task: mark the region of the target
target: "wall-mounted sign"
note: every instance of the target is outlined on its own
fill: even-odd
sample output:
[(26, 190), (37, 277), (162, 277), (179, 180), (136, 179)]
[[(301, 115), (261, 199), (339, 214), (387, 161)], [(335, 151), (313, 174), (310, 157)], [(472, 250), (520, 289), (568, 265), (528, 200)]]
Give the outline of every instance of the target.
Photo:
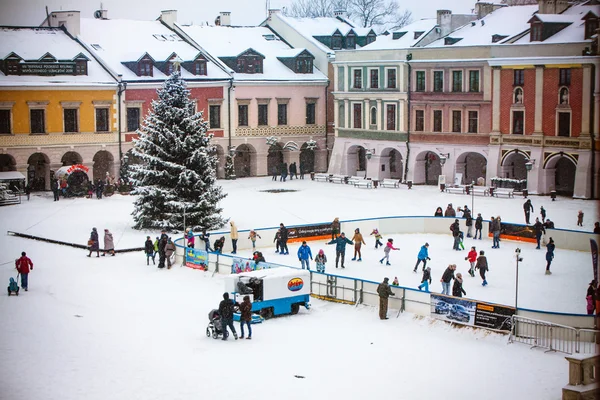
[(60, 62), (58, 63), (23, 63), (19, 64), (20, 70), (20, 75), (75, 75), (75, 62)]

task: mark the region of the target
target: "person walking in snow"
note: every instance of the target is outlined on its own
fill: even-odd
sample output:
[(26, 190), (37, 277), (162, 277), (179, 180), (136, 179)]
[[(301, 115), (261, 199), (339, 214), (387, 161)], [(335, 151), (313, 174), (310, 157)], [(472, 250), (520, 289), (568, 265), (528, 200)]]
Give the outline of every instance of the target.
[(115, 256), (114, 246), (114, 242), (112, 233), (110, 233), (108, 229), (104, 229), (104, 251), (102, 255), (102, 256), (106, 256), (107, 252), (111, 254), (111, 256)]
[(281, 223), (280, 224), (280, 229), (279, 227), (280, 237), (280, 243), (281, 249), (280, 253), (286, 255), (290, 254), (289, 253), (287, 243), (289, 235), (288, 228), (283, 225), (285, 224)]
[(237, 333), (233, 324), (233, 320), (234, 308), (236, 304), (229, 297), (229, 293), (225, 292), (223, 295), (223, 299), (220, 303), (218, 310), (219, 314), (221, 317), (221, 322), (222, 326), (223, 336), (222, 340), (227, 340), (227, 327), (230, 328), (234, 336), (235, 340), (239, 340), (238, 339)]
[(338, 217), (335, 217), (331, 225), (332, 235), (332, 240), (338, 237), (340, 232), (340, 222)]
[(542, 205), (540, 208), (540, 213), (542, 220), (543, 223), (545, 223), (546, 215), (546, 211), (544, 207)]
[(90, 234), (90, 237), (88, 241), (89, 251), (88, 257), (90, 257), (93, 252), (97, 252), (97, 257), (100, 257), (99, 252), (99, 238), (96, 227), (95, 229), (95, 226)]
[(450, 229), (452, 233), (453, 239), (453, 250), (459, 251), (460, 235), (460, 229), (459, 220), (455, 218), (455, 222), (451, 225)]
[(389, 261), (390, 251), (393, 250), (400, 250), (399, 248), (395, 248), (393, 245), (393, 239), (389, 238), (384, 249), (384, 257), (380, 260), (380, 264), (383, 264), (383, 261), (386, 260), (386, 264), (387, 266), (391, 265)]
[(476, 247), (472, 246), (465, 260), (469, 261), (470, 265), (469, 274), (473, 277), (475, 276), (474, 271), (477, 258), (477, 254)]
[(238, 238), (239, 238), (237, 226), (235, 224), (233, 220), (231, 220), (230, 223), (230, 236), (232, 244), (233, 252), (232, 250), (231, 254), (236, 254), (237, 252), (237, 246)]
[(577, 226), (583, 226), (583, 222), (584, 214), (581, 209), (580, 211), (579, 209), (577, 219)]
[(173, 242), (171, 237), (169, 237), (165, 246), (165, 253), (167, 264), (167, 269), (171, 269), (172, 265), (172, 256), (175, 254), (176, 248), (175, 244)]
[(530, 223), (530, 212), (533, 211), (534, 211), (534, 207), (533, 207), (530, 199), (527, 199), (527, 200), (523, 205), (524, 212), (525, 216), (526, 224), (529, 225)]
[(345, 249), (347, 244), (355, 244), (351, 240), (347, 239), (343, 231), (338, 238), (333, 239), (329, 242), (327, 242), (328, 245), (332, 244), (336, 244), (336, 268), (338, 268), (338, 262), (341, 257), (341, 268), (345, 268), (344, 264), (345, 256)]
[(428, 250), (429, 244), (425, 243), (421, 248), (418, 254), (418, 258), (415, 266), (413, 272), (417, 273), (417, 269), (420, 263), (423, 262), (423, 272), (426, 268), (427, 260), (431, 260), (430, 259), (428, 255)]
[(388, 282), (389, 282), (389, 278), (385, 277), (382, 283), (379, 284), (377, 290), (380, 299), (379, 308), (379, 316), (382, 321), (388, 319), (387, 315), (388, 303), (389, 296), (393, 296), (396, 295), (392, 292)]
[(304, 179), (304, 175), (306, 171), (306, 169), (304, 161), (301, 160), (300, 162), (299, 169), (300, 175), (300, 179), (302, 180)]
[(153, 244), (154, 248), (154, 255), (158, 254), (159, 245), (159, 241), (160, 241), (159, 237), (157, 236)]
[[(478, 239), (481, 240), (481, 236), (483, 224), (483, 219), (480, 212), (478, 215), (475, 221), (475, 232), (474, 239)], [(477, 237), (477, 235), (479, 232), (479, 237)]]
[(382, 236), (379, 232), (377, 228), (374, 228), (370, 235), (374, 235), (376, 240), (375, 244), (375, 248), (376, 250), (379, 246), (383, 246), (383, 243), (381, 242)]
[(456, 268), (456, 264), (450, 264), (446, 269), (444, 272), (440, 281), (442, 284), (442, 294), (450, 296), (450, 284), (451, 282), (454, 278), (454, 272)]
[(311, 250), (306, 241), (303, 241), (301, 246), (299, 248), (297, 254), (298, 258), (301, 263), (302, 270), (303, 269), (305, 269), (305, 265), (307, 270), (310, 270), (309, 257), (311, 261), (313, 258)]
[(466, 291), (464, 291), (463, 287), (463, 283), (462, 274), (457, 272), (454, 282), (452, 290), (452, 295), (455, 297), (462, 297), (463, 294), (466, 295)]
[(262, 239), (260, 235), (254, 230), (250, 230), (249, 234), (248, 239), (250, 239), (252, 244), (252, 249), (255, 250), (256, 246), (256, 242), (257, 238)]
[(280, 175), (281, 173), (280, 181), (281, 181), (285, 182), (287, 178), (288, 174), (288, 167), (287, 163), (283, 162), (280, 167)]
[(431, 268), (427, 267), (423, 272), (421, 283), (418, 287), (419, 291), (420, 290), (425, 287), (425, 292), (429, 293), (429, 286), (432, 282), (431, 273)]
[(483, 250), (481, 250), (476, 264), (475, 269), (479, 269), (480, 275), (482, 279), (482, 286), (486, 286), (488, 284), (486, 278), (486, 273), (489, 269), (487, 261), (487, 259)]
[(241, 334), (240, 339), (244, 339), (245, 335), (244, 330), (244, 325), (246, 325), (248, 329), (248, 335), (246, 339), (250, 340), (252, 336), (252, 330), (251, 326), (252, 318), (252, 304), (248, 295), (243, 297), (243, 300), (239, 307), (240, 309), (240, 326)]
[(320, 249), (315, 259), (316, 266), (317, 272), (324, 273), (325, 271), (325, 266), (327, 261), (327, 257), (322, 249)]
[(463, 210), (463, 216), (466, 220), (465, 224), (467, 228), (467, 238), (471, 238), (473, 234), (473, 219), (471, 214), (471, 210), (470, 210), (465, 206)]
[(456, 212), (453, 208), (452, 203), (448, 204), (447, 208), (444, 213), (444, 216), (447, 217), (456, 217)]
[(546, 258), (547, 263), (545, 275), (551, 275), (550, 267), (552, 260), (553, 262), (555, 246), (552, 236), (551, 238), (550, 236), (548, 244), (545, 246), (547, 247)]
[(29, 273), (33, 270), (33, 264), (31, 260), (26, 256), (26, 252), (22, 252), (20, 257), (15, 262), (15, 267), (20, 275), (21, 279), (21, 288), (28, 292), (28, 277)]
[(149, 265), (149, 260), (152, 259), (153, 261), (153, 265), (155, 265), (155, 255), (154, 246), (150, 236), (147, 236), (147, 240), (146, 240), (144, 245), (144, 249), (147, 259), (147, 265)]
[(165, 230), (163, 230), (160, 237), (158, 246), (159, 260), (158, 268), (160, 269), (165, 268), (166, 254), (166, 246), (168, 242), (168, 237)]
[[(351, 260), (353, 261), (362, 261), (361, 248), (362, 244), (366, 244), (364, 241), (362, 234), (360, 232), (359, 228), (356, 228), (355, 231), (353, 238), (350, 240), (354, 242), (354, 255), (352, 259)], [(357, 259), (357, 254), (358, 256), (358, 260)]]
[(539, 220), (539, 218), (536, 218), (536, 221), (533, 227), (536, 237), (537, 245), (536, 249), (540, 249), (540, 242), (543, 234), (545, 234), (545, 230), (544, 226)]

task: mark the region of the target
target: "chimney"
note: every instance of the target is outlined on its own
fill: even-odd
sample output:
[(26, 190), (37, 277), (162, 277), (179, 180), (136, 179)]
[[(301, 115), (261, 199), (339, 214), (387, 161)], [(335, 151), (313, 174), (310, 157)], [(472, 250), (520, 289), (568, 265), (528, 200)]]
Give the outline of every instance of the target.
[(566, 10), (569, 7), (568, 0), (539, 0), (538, 2), (539, 14), (559, 14)]
[(231, 26), (231, 12), (220, 12), (219, 20), (220, 22), (220, 26)]
[(440, 34), (442, 37), (448, 35), (451, 31), (452, 23), (451, 25), (452, 19), (452, 10), (437, 10), (437, 24), (440, 28)]
[(334, 13), (334, 17), (343, 19), (347, 19), (347, 17), (346, 10), (342, 9), (336, 9), (332, 12)]
[(177, 21), (177, 10), (162, 10), (161, 13), (160, 20), (166, 24), (167, 26), (172, 28)]
[(477, 19), (481, 19), (483, 18), (498, 8), (496, 7), (495, 7), (493, 3), (481, 2), (477, 2), (475, 5), (475, 12), (477, 15)]
[(50, 13), (50, 19), (49, 17), (51, 27), (59, 27), (64, 26), (71, 36), (77, 37), (80, 33), (80, 11), (55, 11)]

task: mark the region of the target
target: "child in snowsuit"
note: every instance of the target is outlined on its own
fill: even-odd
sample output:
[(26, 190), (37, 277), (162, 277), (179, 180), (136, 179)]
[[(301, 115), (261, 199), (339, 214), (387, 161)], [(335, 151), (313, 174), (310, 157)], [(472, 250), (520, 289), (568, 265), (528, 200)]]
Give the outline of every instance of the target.
[(399, 248), (395, 248), (393, 245), (393, 239), (389, 238), (387, 243), (384, 249), (384, 256), (380, 261), (381, 264), (383, 264), (383, 260), (386, 260), (386, 264), (387, 266), (391, 265), (389, 261), (389, 257), (391, 249), (392, 250), (400, 250)]
[(488, 284), (486, 278), (485, 273), (489, 270), (488, 266), (487, 259), (484, 254), (484, 250), (480, 250), (480, 255), (477, 259), (477, 263), (475, 267), (475, 269), (479, 269), (481, 278), (482, 278), (483, 282), (482, 281), (482, 286), (486, 286)]
[(581, 209), (580, 211), (579, 209), (577, 219), (577, 226), (583, 226), (583, 220), (584, 214)]
[(145, 247), (144, 247), (147, 258), (147, 265), (149, 265), (149, 260), (152, 259), (153, 261), (153, 265), (155, 265), (155, 254), (154, 245), (150, 237), (151, 236), (147, 236), (147, 239), (145, 243)]
[(325, 264), (327, 261), (326, 255), (325, 255), (323, 250), (321, 248), (315, 258), (317, 272), (325, 273)]
[(251, 230), (249, 234), (248, 239), (250, 239), (252, 243), (252, 247), (254, 251), (255, 247), (257, 237), (261, 239), (262, 239), (259, 234), (258, 234), (253, 230)]
[(424, 287), (426, 292), (429, 292), (429, 285), (430, 285), (432, 281), (431, 276), (431, 268), (427, 267), (423, 272), (422, 280), (420, 285), (418, 287), (419, 291), (420, 290)]
[(392, 285), (397, 286), (399, 285), (399, 281), (397, 277), (395, 277), (392, 283)]
[(379, 232), (378, 229), (374, 228), (370, 235), (374, 235), (376, 240), (375, 244), (375, 248), (376, 250), (379, 246), (383, 246), (383, 243), (381, 242), (382, 236)]
[(455, 278), (452, 291), (454, 297), (462, 297), (463, 294), (466, 295), (466, 290), (465, 292), (462, 286), (462, 277), (461, 273), (458, 273)]
[(475, 246), (473, 246), (469, 252), (467, 257), (465, 257), (465, 260), (469, 261), (470, 265), (469, 273), (473, 278), (475, 275), (474, 271), (477, 258), (477, 254)]

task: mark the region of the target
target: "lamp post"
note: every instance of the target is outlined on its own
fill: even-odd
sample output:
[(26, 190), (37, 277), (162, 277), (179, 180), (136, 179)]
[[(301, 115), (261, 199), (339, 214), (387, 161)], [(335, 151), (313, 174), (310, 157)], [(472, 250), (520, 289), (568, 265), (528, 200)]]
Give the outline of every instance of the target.
[(475, 182), (473, 180), (470, 186), (471, 186), (470, 192), (471, 191), (472, 202), (471, 213), (472, 218), (474, 214), (474, 186)]
[[(439, 153), (439, 157), (438, 155), (440, 161), (441, 171), (439, 172), (443, 172), (443, 168), (448, 158), (450, 158), (450, 153)], [(446, 183), (445, 185), (445, 180), (444, 178), (444, 183), (440, 183), (440, 190), (442, 193), (445, 189)], [(439, 178), (438, 176), (438, 180), (439, 182)]]
[(528, 195), (529, 173), (533, 168), (535, 164), (535, 159), (529, 159), (525, 164), (525, 166), (527, 173), (526, 187), (523, 191), (523, 195), (525, 199), (526, 197), (527, 199)]
[(520, 257), (521, 250), (522, 249), (518, 248), (515, 250), (516, 256), (516, 280), (515, 299), (515, 309), (517, 309), (518, 305), (518, 287), (519, 267), (519, 262), (523, 261), (523, 258)]

